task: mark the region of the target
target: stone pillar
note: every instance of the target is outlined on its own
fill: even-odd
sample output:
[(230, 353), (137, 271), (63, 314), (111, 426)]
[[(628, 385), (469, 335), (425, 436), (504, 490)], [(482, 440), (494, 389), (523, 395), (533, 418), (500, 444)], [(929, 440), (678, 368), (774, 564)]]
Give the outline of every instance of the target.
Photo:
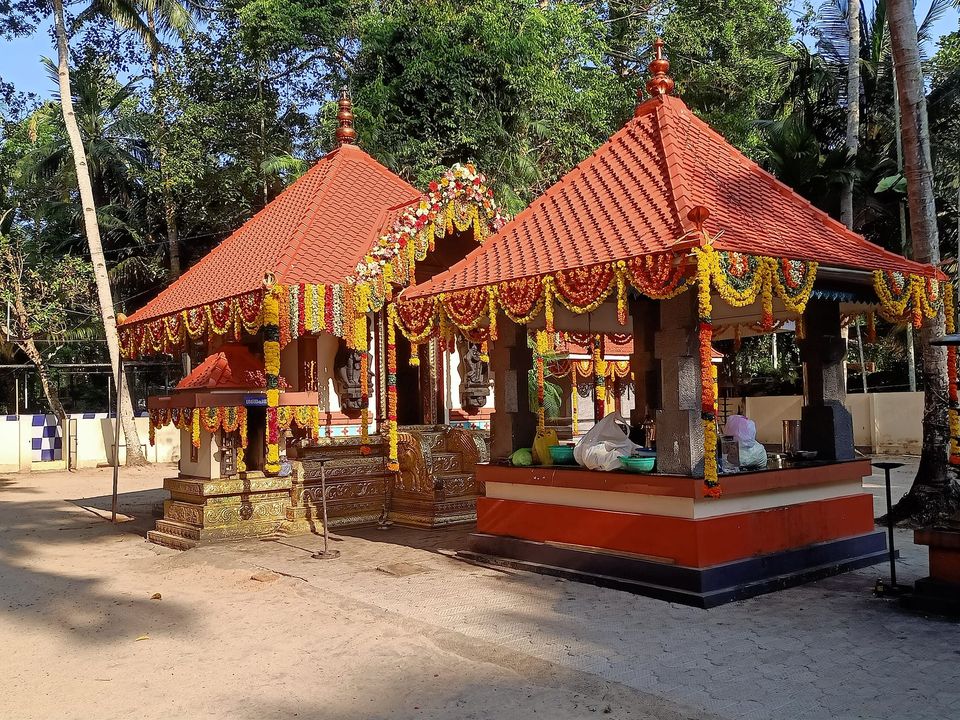
[(661, 390), (660, 409), (657, 414), (657, 468), (659, 472), (696, 476), (703, 474), (704, 448), (703, 430), (700, 415), (700, 378), (697, 324), (697, 297), (695, 292), (688, 292), (659, 303), (659, 328), (654, 334), (654, 358), (659, 361)]
[(801, 416), (801, 448), (818, 452), (817, 460), (834, 461), (855, 459), (852, 416), (844, 405), (846, 396), (845, 367), (846, 344), (842, 336), (839, 303), (827, 301), (810, 301), (804, 314), (804, 339), (797, 341), (803, 366), (805, 404)]
[(635, 403), (629, 421), (635, 427), (641, 425), (646, 418), (648, 411), (652, 412), (658, 408), (661, 399), (657, 393), (657, 370), (654, 358), (654, 344), (655, 334), (659, 327), (659, 310), (657, 302), (646, 298), (639, 298), (630, 301), (630, 311), (633, 322), (632, 330), (634, 349), (630, 359), (630, 368), (634, 378), (634, 391)]
[(531, 447), (536, 433), (536, 415), (530, 411), (528, 387), (529, 369), (533, 367), (532, 349), (528, 347), (526, 327), (504, 319), (499, 325), (498, 340), (490, 345), (490, 367), (494, 380), (495, 409), (491, 417), (491, 458), (501, 458), (509, 456), (514, 450), (524, 447)]

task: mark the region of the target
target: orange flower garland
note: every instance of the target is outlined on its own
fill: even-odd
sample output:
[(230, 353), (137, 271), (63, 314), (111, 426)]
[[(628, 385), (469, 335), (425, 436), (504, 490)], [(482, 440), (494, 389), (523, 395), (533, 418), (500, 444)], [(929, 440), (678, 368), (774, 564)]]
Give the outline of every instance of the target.
[(388, 471), (399, 472), (398, 451), (397, 399), (397, 366), (396, 343), (396, 306), (391, 304), (388, 309), (387, 334), (387, 391), (388, 445)]
[[(948, 414), (948, 423), (950, 438), (949, 462), (954, 465), (960, 465), (960, 398), (958, 398), (958, 354), (956, 345), (947, 345), (947, 368), (949, 397)], [(956, 311), (953, 284), (945, 281), (943, 296), (945, 319), (945, 329), (947, 334), (952, 334), (956, 332)]]
[(717, 464), (717, 440), (712, 355), (712, 312), (711, 279), (716, 267), (716, 254), (712, 246), (708, 242), (705, 246), (693, 249), (697, 259), (698, 305), (698, 327), (701, 377), (701, 416), (704, 435), (704, 494), (709, 497), (719, 497), (721, 493)]
[(265, 280), (266, 290), (263, 305), (263, 345), (265, 374), (267, 379), (266, 440), (267, 451), (264, 469), (267, 474), (277, 474), (280, 469), (280, 461), (279, 444), (280, 430), (278, 417), (279, 397), (280, 347), (280, 298), (285, 294), (279, 284), (271, 284), (272, 276)]

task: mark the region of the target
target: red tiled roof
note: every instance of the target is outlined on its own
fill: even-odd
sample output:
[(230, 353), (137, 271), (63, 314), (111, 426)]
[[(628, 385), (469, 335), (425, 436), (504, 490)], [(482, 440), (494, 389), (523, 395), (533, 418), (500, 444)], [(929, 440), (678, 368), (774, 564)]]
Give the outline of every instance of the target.
[(424, 284), (403, 291), (408, 298), (473, 287), (664, 251), (695, 226), (686, 217), (691, 208), (704, 205), (711, 214), (704, 227), (716, 239), (715, 248), (746, 253), (817, 261), (826, 266), (869, 270), (882, 269), (933, 274), (934, 268), (912, 262), (871, 243), (822, 212), (731, 146), (676, 97), (660, 95), (645, 102), (631, 121), (465, 259)]
[(191, 389), (232, 388), (246, 388), (257, 387), (251, 381), (248, 373), (264, 373), (264, 362), (255, 357), (245, 346), (237, 344), (227, 344), (209, 356), (175, 387), (179, 390)]
[(420, 200), (421, 193), (354, 145), (344, 145), (326, 156), (149, 303), (128, 318), (125, 324), (146, 320), (262, 288), (263, 272), (273, 270), (279, 283), (338, 283), (354, 273), (357, 264), (384, 231), (389, 219), (397, 215), (395, 208)]

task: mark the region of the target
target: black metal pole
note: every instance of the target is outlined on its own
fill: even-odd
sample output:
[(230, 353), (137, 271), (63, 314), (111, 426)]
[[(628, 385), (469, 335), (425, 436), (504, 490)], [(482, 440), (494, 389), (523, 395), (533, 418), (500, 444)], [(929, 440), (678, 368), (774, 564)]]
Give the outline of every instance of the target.
[(884, 468), (885, 476), (888, 541), (888, 546), (891, 580), (891, 586), (895, 588), (897, 584), (895, 560), (894, 537), (894, 530), (892, 514), (891, 483), (890, 475), (891, 467)]

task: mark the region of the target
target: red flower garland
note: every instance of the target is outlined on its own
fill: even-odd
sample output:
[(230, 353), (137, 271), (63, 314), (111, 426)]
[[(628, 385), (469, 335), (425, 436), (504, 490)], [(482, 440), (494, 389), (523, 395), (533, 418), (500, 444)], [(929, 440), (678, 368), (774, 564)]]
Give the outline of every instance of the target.
[(444, 294), (443, 299), (443, 306), (449, 319), (461, 329), (473, 329), (487, 318), (488, 304), (488, 296), (485, 288), (474, 288), (468, 290)]
[(514, 317), (525, 317), (536, 311), (543, 295), (543, 283), (539, 277), (533, 278), (523, 278), (502, 282), (498, 287), (498, 295), (501, 305), (508, 314)]
[(566, 305), (582, 308), (594, 305), (606, 297), (611, 292), (616, 273), (615, 268), (610, 264), (602, 264), (588, 267), (557, 271), (554, 276), (558, 299)]

